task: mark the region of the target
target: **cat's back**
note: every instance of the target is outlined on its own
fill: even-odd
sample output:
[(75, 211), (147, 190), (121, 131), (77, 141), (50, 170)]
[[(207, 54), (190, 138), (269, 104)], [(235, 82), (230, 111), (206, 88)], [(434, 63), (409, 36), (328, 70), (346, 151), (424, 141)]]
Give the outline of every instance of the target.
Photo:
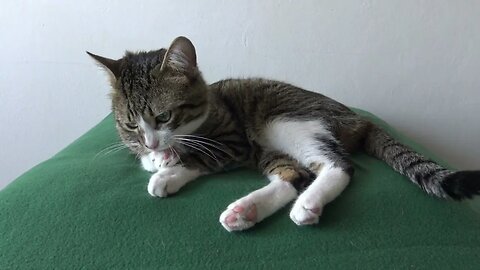
[(230, 79), (218, 81), (210, 86), (213, 95), (232, 109), (246, 117), (254, 115), (258, 118), (262, 118), (266, 120), (280, 116), (292, 118), (324, 118), (350, 116), (355, 115), (348, 107), (334, 100), (319, 93), (306, 90), (296, 86), (283, 82), (258, 78), (252, 78), (250, 79)]
[(261, 79), (230, 79), (217, 82), (211, 85), (211, 92), (218, 105), (217, 112), (230, 114), (239, 127), (244, 130), (249, 138), (261, 138), (266, 127), (277, 120), (298, 123), (306, 122), (315, 123), (321, 129), (329, 130), (342, 144), (346, 150), (350, 152), (358, 148), (358, 142), (369, 123), (344, 105), (319, 93), (308, 91), (290, 84), (277, 81)]

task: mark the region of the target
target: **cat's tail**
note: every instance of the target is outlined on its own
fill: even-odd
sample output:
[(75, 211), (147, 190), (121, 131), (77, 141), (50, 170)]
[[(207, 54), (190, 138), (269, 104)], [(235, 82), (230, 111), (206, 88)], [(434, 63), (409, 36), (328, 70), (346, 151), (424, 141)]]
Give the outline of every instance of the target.
[(480, 171), (452, 171), (443, 167), (435, 162), (414, 151), (396, 140), (378, 126), (372, 124), (365, 138), (364, 147), (367, 153), (384, 161), (395, 170), (403, 175), (407, 176), (411, 181), (417, 185), (427, 193), (443, 198), (451, 198), (456, 200), (460, 200), (473, 197), (480, 194)]

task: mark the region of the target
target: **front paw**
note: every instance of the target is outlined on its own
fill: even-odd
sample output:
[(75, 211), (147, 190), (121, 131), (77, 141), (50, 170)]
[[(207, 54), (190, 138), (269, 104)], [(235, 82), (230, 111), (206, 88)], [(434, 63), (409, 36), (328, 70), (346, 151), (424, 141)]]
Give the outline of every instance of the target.
[(176, 193), (185, 183), (179, 178), (175, 171), (175, 170), (164, 169), (152, 175), (149, 181), (147, 189), (150, 195), (156, 197), (166, 197), (170, 194)]
[(172, 167), (176, 165), (180, 160), (179, 156), (175, 154), (177, 152), (173, 152), (170, 150), (166, 150), (162, 152), (152, 152), (148, 154), (141, 157), (141, 159), (142, 167), (146, 170), (150, 172), (156, 172), (163, 168), (168, 167)]
[(142, 166), (145, 170), (154, 173), (152, 172), (157, 172), (159, 168), (159, 166), (156, 166), (155, 161), (154, 155), (155, 154), (151, 153), (150, 154), (142, 156), (141, 159), (141, 164)]

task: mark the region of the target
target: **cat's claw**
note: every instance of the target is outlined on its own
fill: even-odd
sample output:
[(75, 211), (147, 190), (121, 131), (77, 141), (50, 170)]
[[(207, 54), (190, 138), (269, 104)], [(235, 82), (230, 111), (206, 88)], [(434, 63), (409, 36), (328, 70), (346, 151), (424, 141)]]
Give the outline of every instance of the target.
[(249, 204), (234, 203), (229, 205), (227, 209), (220, 216), (220, 222), (225, 229), (230, 232), (234, 231), (238, 231), (247, 229), (251, 227), (256, 223), (257, 217), (257, 210), (255, 204)]

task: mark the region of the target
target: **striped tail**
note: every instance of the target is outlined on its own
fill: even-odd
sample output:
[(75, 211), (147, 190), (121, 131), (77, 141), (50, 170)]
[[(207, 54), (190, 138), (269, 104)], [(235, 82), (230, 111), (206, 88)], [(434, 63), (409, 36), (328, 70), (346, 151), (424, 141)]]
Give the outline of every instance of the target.
[(407, 147), (397, 141), (380, 128), (372, 124), (372, 125), (366, 136), (364, 147), (367, 153), (384, 161), (395, 170), (403, 175), (407, 176), (411, 181), (417, 185), (427, 193), (443, 198), (451, 198), (456, 200), (460, 200), (473, 197), (480, 194), (480, 171), (452, 171), (447, 169)]

